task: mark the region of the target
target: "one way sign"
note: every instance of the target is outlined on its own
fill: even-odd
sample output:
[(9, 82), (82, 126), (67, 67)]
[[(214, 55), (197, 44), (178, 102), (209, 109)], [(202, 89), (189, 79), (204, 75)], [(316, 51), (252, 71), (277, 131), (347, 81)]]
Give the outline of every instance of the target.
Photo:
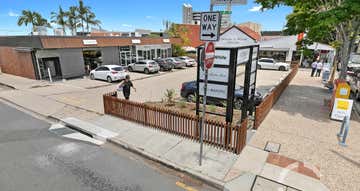
[(217, 41), (219, 40), (220, 28), (221, 20), (221, 16), (220, 12), (203, 12), (201, 13), (201, 17), (200, 28), (201, 26), (200, 39), (202, 41)]

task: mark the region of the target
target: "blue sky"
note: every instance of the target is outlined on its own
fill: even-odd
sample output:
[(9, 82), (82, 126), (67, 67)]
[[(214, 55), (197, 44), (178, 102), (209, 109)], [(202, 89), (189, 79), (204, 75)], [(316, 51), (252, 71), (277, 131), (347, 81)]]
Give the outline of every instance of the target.
[[(102, 28), (115, 31), (131, 31), (138, 28), (150, 29), (156, 31), (163, 29), (162, 21), (165, 19), (178, 23), (182, 23), (182, 3), (191, 3), (195, 11), (208, 11), (210, 0), (84, 0), (85, 4), (90, 6), (102, 22)], [(30, 27), (21, 27), (17, 26), (17, 22), (18, 16), (24, 8), (39, 12), (46, 18), (50, 20), (50, 12), (57, 10), (59, 5), (66, 9), (70, 6), (77, 4), (78, 0), (1, 0), (0, 9), (0, 35), (14, 35), (27, 34), (31, 31)], [(252, 0), (248, 0), (247, 5), (234, 6), (233, 9), (232, 21), (238, 23), (249, 21), (261, 23), (263, 30), (281, 30), (286, 22), (286, 17), (293, 9), (289, 7), (279, 7), (273, 10), (269, 10), (262, 12), (258, 11), (259, 5), (255, 4)], [(214, 9), (224, 9), (224, 7), (219, 6)]]

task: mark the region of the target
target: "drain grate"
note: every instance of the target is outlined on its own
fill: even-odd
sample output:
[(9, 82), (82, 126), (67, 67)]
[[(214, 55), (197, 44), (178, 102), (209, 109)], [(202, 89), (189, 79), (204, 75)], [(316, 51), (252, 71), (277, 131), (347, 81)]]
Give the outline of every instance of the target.
[(265, 146), (264, 150), (268, 152), (279, 153), (279, 152), (281, 145), (281, 144), (273, 142), (267, 141), (266, 145)]

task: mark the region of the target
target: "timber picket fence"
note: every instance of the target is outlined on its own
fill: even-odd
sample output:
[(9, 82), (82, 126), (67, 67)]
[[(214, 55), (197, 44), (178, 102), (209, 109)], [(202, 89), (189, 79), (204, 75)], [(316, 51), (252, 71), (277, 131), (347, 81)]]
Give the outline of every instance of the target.
[[(200, 140), (200, 130), (199, 125), (200, 119), (195, 115), (177, 112), (163, 107), (153, 106), (117, 98), (117, 92), (113, 92), (103, 95), (104, 107), (105, 114), (111, 115), (131, 121), (139, 123), (149, 127), (159, 129), (166, 132), (198, 141)], [(222, 122), (210, 119), (206, 119), (204, 130), (204, 142), (211, 145), (239, 154), (246, 144), (247, 123), (247, 119), (243, 121), (240, 125), (232, 125)]]

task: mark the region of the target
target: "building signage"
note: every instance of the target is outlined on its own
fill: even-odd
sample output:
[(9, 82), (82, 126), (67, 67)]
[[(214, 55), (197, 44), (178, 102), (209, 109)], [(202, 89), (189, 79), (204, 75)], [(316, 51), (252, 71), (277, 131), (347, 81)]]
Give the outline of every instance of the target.
[[(210, 81), (223, 82), (227, 83), (228, 82), (229, 74), (229, 69), (227, 68), (221, 68), (215, 67), (209, 70), (208, 71), (208, 80)], [(202, 70), (200, 70), (200, 79), (203, 80), (205, 79), (205, 72)]]
[(353, 104), (353, 100), (347, 99), (336, 98), (335, 101), (333, 109), (331, 115), (331, 119), (338, 120), (344, 120), (345, 116), (351, 116), (351, 112)]
[(86, 39), (88, 40), (83, 40), (83, 44), (86, 45), (97, 45), (97, 40), (90, 40)]
[(247, 0), (211, 0), (211, 4), (214, 5), (219, 5), (234, 4), (240, 4), (244, 5), (247, 4)]
[(221, 16), (220, 12), (203, 12), (201, 13), (200, 28), (200, 40), (203, 41), (217, 41), (219, 40), (220, 32), (221, 20)]
[(132, 39), (132, 43), (135, 44), (140, 44), (141, 42), (141, 40), (139, 39)]
[(163, 42), (166, 43), (170, 43), (170, 39), (163, 39)]
[(244, 63), (248, 61), (249, 57), (250, 49), (246, 48), (248, 49), (239, 49), (238, 51), (237, 64), (239, 65)]
[[(214, 84), (210, 84), (210, 82), (207, 86), (207, 96), (214, 97), (214, 98), (227, 99), (227, 96), (228, 86), (224, 85)], [(204, 95), (204, 84), (205, 83), (201, 82), (199, 84), (199, 93), (201, 96)]]
[(223, 65), (227, 66), (229, 65), (230, 57), (230, 51), (228, 50), (216, 50), (215, 53), (215, 59), (214, 64), (217, 65)]

